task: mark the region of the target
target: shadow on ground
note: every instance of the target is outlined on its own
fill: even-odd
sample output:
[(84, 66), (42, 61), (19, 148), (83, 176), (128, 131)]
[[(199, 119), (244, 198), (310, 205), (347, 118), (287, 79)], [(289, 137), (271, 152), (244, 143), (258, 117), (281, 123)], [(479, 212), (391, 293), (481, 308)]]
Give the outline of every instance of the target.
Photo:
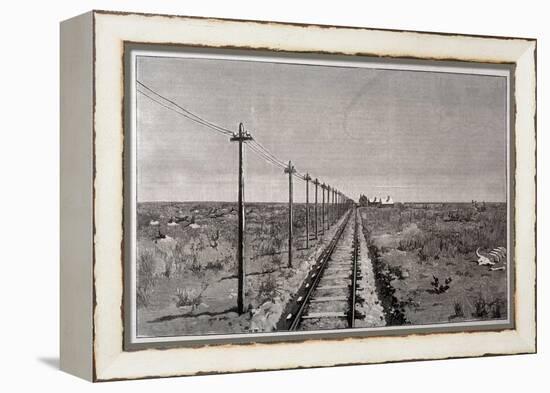
[(59, 370), (59, 364), (60, 362), (59, 357), (40, 357), (36, 359), (41, 363), (49, 367), (54, 369)]
[(201, 316), (208, 316), (213, 317), (218, 316), (232, 312), (236, 312), (239, 310), (235, 307), (218, 312), (209, 312), (207, 311), (199, 313), (191, 313), (172, 315), (163, 316), (153, 320), (149, 321), (149, 323), (156, 323), (168, 321), (176, 319), (185, 318), (195, 318)]

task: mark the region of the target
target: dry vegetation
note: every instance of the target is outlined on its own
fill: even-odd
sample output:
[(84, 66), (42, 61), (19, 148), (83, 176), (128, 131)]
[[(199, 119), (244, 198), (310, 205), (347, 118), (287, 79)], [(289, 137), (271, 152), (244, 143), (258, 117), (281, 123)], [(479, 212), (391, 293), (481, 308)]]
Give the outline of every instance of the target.
[(368, 242), (376, 278), (379, 295), (383, 304), (388, 325), (439, 323), (453, 321), (462, 321), (507, 318), (507, 270), (492, 271), (486, 266), (478, 266), (475, 252), (478, 247), (486, 251), (498, 246), (506, 246), (506, 208), (504, 204), (401, 204), (387, 208), (361, 208), (365, 236)]
[[(239, 316), (236, 312), (237, 285), (235, 256), (237, 215), (235, 203), (142, 203), (138, 205), (137, 289), (138, 336), (184, 335), (274, 330), (286, 303), (302, 283), (311, 262), (331, 233), (317, 245), (312, 241), (310, 249), (305, 250), (304, 205), (295, 206), (295, 262), (293, 268), (287, 268), (287, 204), (248, 204), (246, 208), (246, 313)], [(474, 207), (469, 204), (408, 204), (385, 208), (360, 208), (364, 234), (369, 248), (378, 295), (383, 307), (386, 321), (388, 325), (419, 324), (506, 318), (507, 314), (506, 271), (493, 271), (476, 263), (475, 250), (479, 247), (485, 251), (498, 246), (506, 246), (506, 213), (504, 204), (490, 204)]]
[(192, 334), (241, 332), (253, 329), (253, 317), (260, 308), (266, 309), (273, 308), (273, 300), (282, 302), (301, 285), (300, 265), (314, 254), (314, 249), (305, 250), (305, 206), (297, 204), (295, 208), (295, 261), (293, 270), (287, 267), (288, 230), (288, 212), (286, 204), (247, 204), (246, 209), (246, 267), (247, 271), (246, 306), (250, 311), (241, 317), (236, 314), (237, 283), (235, 254), (237, 217), (236, 203), (198, 203), (142, 203), (138, 205), (137, 289), (138, 331), (139, 335)]

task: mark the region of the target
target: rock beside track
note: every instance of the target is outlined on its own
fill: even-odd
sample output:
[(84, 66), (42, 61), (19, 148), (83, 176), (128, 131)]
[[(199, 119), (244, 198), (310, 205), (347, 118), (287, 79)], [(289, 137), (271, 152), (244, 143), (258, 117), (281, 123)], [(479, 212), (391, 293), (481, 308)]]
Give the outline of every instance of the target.
[(378, 327), (386, 325), (383, 307), (377, 296), (374, 272), (371, 260), (369, 256), (367, 244), (363, 235), (362, 220), (359, 220), (359, 226), (360, 254), (358, 262), (361, 270), (362, 279), (356, 283), (362, 288), (357, 291), (357, 295), (364, 299), (364, 304), (356, 306), (356, 311), (364, 315), (364, 319), (357, 319), (355, 322), (355, 327)]

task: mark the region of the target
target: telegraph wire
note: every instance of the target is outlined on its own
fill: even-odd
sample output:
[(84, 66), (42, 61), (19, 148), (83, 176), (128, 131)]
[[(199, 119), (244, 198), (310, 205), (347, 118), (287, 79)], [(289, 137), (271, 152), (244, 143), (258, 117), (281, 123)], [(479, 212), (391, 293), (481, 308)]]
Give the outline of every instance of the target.
[[(233, 132), (223, 127), (217, 125), (203, 118), (184, 108), (172, 100), (165, 97), (143, 83), (139, 81), (136, 81), (137, 84), (156, 96), (157, 97), (153, 97), (147, 93), (139, 89), (137, 91), (161, 106), (174, 112), (190, 120), (228, 136), (233, 135)], [(283, 169), (286, 165), (266, 148), (257, 141), (253, 140), (253, 144), (247, 144), (255, 153), (263, 158), (270, 163)], [(181, 112), (175, 109), (161, 100), (164, 100), (177, 108), (183, 112)]]
[(247, 143), (247, 146), (261, 158), (262, 158), (267, 162), (272, 164), (282, 169), (286, 168), (287, 167), (283, 164), (279, 162), (274, 160), (269, 156), (264, 153), (260, 150), (254, 145), (250, 144)]
[(159, 105), (180, 115), (194, 122), (204, 126), (216, 132), (225, 135), (229, 135), (225, 132), (223, 132), (217, 129), (212, 127), (208, 124), (198, 120), (169, 106), (155, 98), (140, 90), (136, 90), (140, 93), (146, 97), (153, 101)]
[(263, 151), (268, 155), (274, 159), (276, 161), (286, 166), (286, 165), (283, 161), (279, 159), (272, 153), (256, 140), (254, 138), (253, 143), (258, 146), (257, 147)]
[[(175, 102), (158, 93), (157, 92), (141, 82), (136, 80), (136, 83), (144, 88), (156, 96), (161, 98), (162, 100), (166, 101), (175, 106), (179, 109), (185, 113), (187, 118), (193, 117), (195, 121), (199, 122), (202, 124), (210, 127), (217, 130), (222, 133), (226, 135), (233, 135), (232, 131), (227, 129), (207, 120), (188, 110), (184, 108)], [(138, 90), (140, 92), (143, 94), (143, 92)]]
[[(228, 129), (218, 125), (201, 117), (189, 110), (184, 108), (175, 102), (158, 93), (154, 90), (136, 79), (137, 84), (155, 96), (152, 96), (138, 88), (137, 91), (157, 104), (182, 116), (194, 122), (226, 136), (233, 136), (234, 132)], [(288, 164), (278, 158), (260, 143), (256, 139), (252, 139), (252, 141), (246, 143), (249, 148), (260, 158), (269, 163), (281, 169), (287, 168)], [(295, 169), (293, 176), (305, 182), (305, 176), (296, 170)], [(176, 106), (176, 109), (170, 105)]]

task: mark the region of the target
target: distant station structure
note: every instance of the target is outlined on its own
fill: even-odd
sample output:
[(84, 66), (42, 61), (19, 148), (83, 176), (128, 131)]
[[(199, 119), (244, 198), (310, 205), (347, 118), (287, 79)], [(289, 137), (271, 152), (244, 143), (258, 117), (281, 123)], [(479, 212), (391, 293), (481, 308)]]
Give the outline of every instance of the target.
[(368, 207), (366, 206), (375, 207), (390, 207), (394, 206), (394, 202), (391, 196), (389, 194), (386, 198), (378, 197), (374, 196), (376, 197), (369, 198), (365, 195), (361, 194), (359, 200), (359, 205), (363, 207)]

